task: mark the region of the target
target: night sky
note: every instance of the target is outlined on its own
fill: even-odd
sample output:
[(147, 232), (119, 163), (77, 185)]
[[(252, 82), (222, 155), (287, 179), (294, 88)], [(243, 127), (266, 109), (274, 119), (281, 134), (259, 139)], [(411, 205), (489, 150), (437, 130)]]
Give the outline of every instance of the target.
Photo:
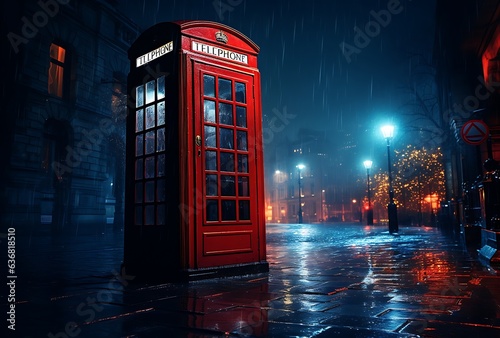
[[(220, 22), (235, 28), (252, 39), (261, 49), (259, 56), (259, 69), (262, 74), (263, 115), (271, 116), (274, 109), (296, 115), (287, 126), (286, 133), (293, 136), (300, 128), (310, 128), (331, 133), (340, 130), (356, 132), (363, 129), (370, 135), (378, 134), (380, 125), (386, 121), (401, 124), (401, 112), (406, 99), (401, 88), (407, 83), (413, 66), (410, 56), (418, 54), (431, 57), (434, 40), (434, 14), (435, 0), (386, 0), (316, 1), (290, 0), (286, 1), (240, 0), (171, 1), (149, 0), (137, 1), (125, 0), (120, 2), (123, 11), (143, 28), (147, 28), (159, 22), (192, 19), (199, 19)], [(358, 32), (367, 33), (367, 26), (372, 21), (371, 30), (367, 36), (369, 40), (357, 45), (354, 39)], [(347, 58), (340, 47), (344, 43), (357, 49)], [(378, 22), (373, 13), (380, 14)], [(390, 17), (384, 17), (382, 13), (390, 13)], [(374, 140), (364, 140), (369, 145)]]

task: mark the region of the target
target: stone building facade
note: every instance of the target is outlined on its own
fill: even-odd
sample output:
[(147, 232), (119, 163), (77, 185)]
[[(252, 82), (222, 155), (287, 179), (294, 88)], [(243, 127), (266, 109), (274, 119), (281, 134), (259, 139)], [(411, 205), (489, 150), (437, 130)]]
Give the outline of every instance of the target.
[(123, 206), (125, 119), (127, 101), (126, 94), (126, 78), (129, 66), (127, 50), (138, 35), (139, 29), (134, 23), (115, 10), (116, 2), (100, 0), (83, 1), (73, 0), (26, 1), (3, 2), (2, 14), (4, 23), (2, 27), (2, 49), (9, 60), (2, 65), (2, 112), (4, 131), (1, 136), (1, 155), (3, 164), (1, 170), (1, 225), (15, 225), (19, 232), (41, 233), (51, 231), (73, 233), (101, 233), (108, 230), (121, 228), (123, 219)]

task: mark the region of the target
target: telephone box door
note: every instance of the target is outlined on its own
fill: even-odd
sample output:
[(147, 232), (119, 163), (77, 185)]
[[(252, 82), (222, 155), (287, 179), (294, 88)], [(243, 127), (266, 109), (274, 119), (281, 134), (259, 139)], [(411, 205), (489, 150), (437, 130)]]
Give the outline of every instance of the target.
[(196, 220), (196, 259), (198, 268), (259, 261), (259, 249), (258, 206), (257, 196), (256, 171), (256, 137), (255, 132), (254, 75), (199, 62), (194, 62), (193, 77), (193, 86), (195, 117), (195, 151), (196, 179), (195, 200), (202, 204)]

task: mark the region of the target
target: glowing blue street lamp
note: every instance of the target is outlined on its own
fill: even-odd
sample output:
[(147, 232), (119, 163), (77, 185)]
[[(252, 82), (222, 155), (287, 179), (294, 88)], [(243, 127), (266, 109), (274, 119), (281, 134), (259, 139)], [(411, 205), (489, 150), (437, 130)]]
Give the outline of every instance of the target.
[(302, 207), (301, 198), (302, 193), (301, 184), (301, 172), (305, 167), (305, 165), (301, 164), (299, 164), (296, 166), (298, 170), (298, 189), (299, 199), (298, 218), (298, 222), (299, 224), (303, 223)]
[(389, 230), (390, 233), (398, 233), (398, 226), (397, 207), (394, 201), (394, 193), (392, 183), (392, 175), (390, 155), (390, 141), (394, 135), (394, 126), (390, 125), (386, 125), (381, 128), (382, 133), (384, 138), (386, 139), (387, 145), (388, 168), (389, 188), (389, 201), (388, 208)]
[(367, 218), (367, 225), (373, 225), (373, 210), (371, 206), (371, 202), (370, 179), (369, 172), (372, 166), (373, 162), (370, 160), (364, 160), (363, 164), (367, 172), (367, 192), (368, 204), (368, 208), (366, 212)]

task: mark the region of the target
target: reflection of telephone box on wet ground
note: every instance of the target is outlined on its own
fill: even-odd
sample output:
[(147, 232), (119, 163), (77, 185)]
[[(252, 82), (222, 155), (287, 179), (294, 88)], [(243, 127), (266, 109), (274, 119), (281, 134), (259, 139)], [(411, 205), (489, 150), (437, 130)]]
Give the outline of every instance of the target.
[(128, 79), (129, 101), (127, 127), (127, 157), (124, 265), (127, 274), (150, 280), (193, 279), (268, 271), (265, 253), (265, 235), (260, 76), (257, 66), (258, 47), (244, 35), (225, 25), (203, 21), (184, 21), (158, 24), (143, 32), (130, 49), (131, 70)]

